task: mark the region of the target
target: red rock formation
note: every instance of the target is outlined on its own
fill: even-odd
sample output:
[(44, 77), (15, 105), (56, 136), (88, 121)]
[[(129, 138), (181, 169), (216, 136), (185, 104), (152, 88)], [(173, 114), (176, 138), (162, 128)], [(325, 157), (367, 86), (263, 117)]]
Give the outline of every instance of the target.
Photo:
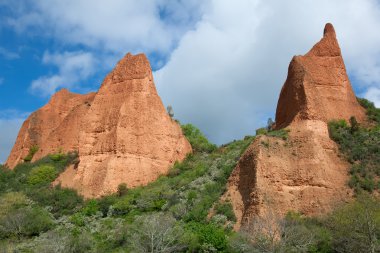
[(299, 120), (321, 120), (326, 122), (333, 119), (344, 119), (348, 120), (351, 116), (355, 116), (359, 122), (365, 120), (365, 113), (363, 108), (359, 105), (357, 101), (346, 72), (345, 66), (332, 24), (326, 24), (324, 31), (324, 36), (305, 56), (294, 56), (289, 66), (287, 79), (281, 91), (276, 113), (276, 128), (279, 129), (288, 126), (291, 122)]
[(280, 129), (285, 127), (289, 132), (288, 140), (265, 136), (258, 136), (240, 159), (228, 182), (228, 189), (223, 198), (231, 200), (238, 222), (235, 228), (239, 228), (242, 223), (249, 221), (252, 217), (274, 211), (283, 214), (291, 210), (308, 215), (318, 215), (328, 212), (338, 203), (349, 199), (352, 191), (347, 187), (348, 173), (348, 163), (340, 158), (337, 145), (329, 138), (327, 122), (333, 119), (348, 119), (353, 115), (360, 121), (365, 121), (364, 109), (358, 104), (347, 76), (344, 64), (333, 26), (327, 23), (324, 32), (324, 37), (304, 56), (295, 56), (290, 63), (287, 79), (281, 91), (276, 114), (276, 128)]
[(117, 65), (115, 69), (107, 76), (96, 94), (83, 95), (75, 95), (64, 90), (56, 94), (48, 104), (35, 113), (24, 123), (7, 163), (10, 167), (14, 167), (22, 158), (26, 156), (31, 145), (36, 144), (41, 148), (33, 159), (37, 159), (60, 148), (64, 151), (78, 150), (80, 162), (76, 167), (69, 167), (57, 180), (62, 186), (74, 188), (87, 197), (96, 197), (109, 193), (115, 192), (119, 184), (125, 183), (130, 187), (146, 184), (158, 178), (160, 174), (165, 174), (175, 161), (184, 159), (191, 150), (191, 146), (183, 135), (180, 126), (169, 117), (156, 91), (149, 62), (143, 54), (134, 56), (127, 54)]
[(20, 130), (14, 146), (5, 164), (11, 168), (13, 168), (27, 156), (31, 147), (36, 145), (40, 148), (33, 158), (33, 161), (40, 159), (48, 154), (58, 152), (59, 150), (66, 151), (71, 151), (78, 150), (79, 146), (79, 135), (82, 115), (86, 114), (96, 93), (90, 93), (86, 95), (75, 94), (63, 89), (52, 96), (51, 100), (44, 106), (31, 114), (23, 124)]

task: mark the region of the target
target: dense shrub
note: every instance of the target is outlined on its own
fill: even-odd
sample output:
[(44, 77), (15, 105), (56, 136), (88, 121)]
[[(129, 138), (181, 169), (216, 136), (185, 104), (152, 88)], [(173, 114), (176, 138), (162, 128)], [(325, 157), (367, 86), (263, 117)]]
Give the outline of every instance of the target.
[[(204, 249), (211, 250), (215, 250), (213, 252), (222, 252), (227, 249), (228, 244), (227, 240), (227, 236), (223, 228), (217, 226), (213, 224), (208, 224), (193, 222), (186, 224), (185, 229), (189, 231), (195, 235), (198, 243), (199, 250), (206, 250)], [(210, 251), (205, 251), (208, 252)]]
[(379, 125), (380, 121), (380, 109), (375, 107), (374, 103), (367, 100), (363, 98), (358, 98), (359, 103), (366, 109), (367, 115), (369, 119), (374, 121), (378, 123)]
[(35, 154), (39, 149), (40, 148), (36, 145), (35, 145), (31, 147), (30, 147), (28, 155), (24, 158), (24, 162), (30, 162)]
[(181, 125), (184, 134), (190, 143), (192, 147), (195, 152), (210, 152), (214, 151), (217, 148), (215, 144), (210, 143), (200, 130), (191, 124)]
[(350, 171), (351, 177), (349, 181), (349, 186), (355, 189), (357, 192), (363, 190), (371, 192), (378, 189), (380, 183), (379, 179), (380, 173), (380, 125), (375, 126), (368, 128), (361, 127), (360, 125), (356, 125), (355, 121), (351, 120), (351, 127), (343, 120), (333, 121), (329, 123), (329, 129), (330, 137), (339, 144), (340, 149), (347, 159), (352, 165)]
[(28, 196), (32, 199), (38, 203), (43, 206), (49, 207), (51, 213), (57, 218), (64, 215), (69, 215), (74, 213), (78, 211), (82, 207), (83, 203), (83, 197), (79, 196), (77, 192), (72, 189), (62, 188), (58, 186), (50, 188), (51, 187), (32, 189), (28, 192)]
[(264, 135), (268, 133), (268, 129), (266, 128), (258, 128), (260, 129), (256, 129), (256, 135)]
[(53, 227), (53, 221), (48, 211), (36, 205), (23, 194), (24, 193), (17, 192), (10, 192), (0, 196), (0, 238), (31, 236), (37, 235)]
[(28, 179), (28, 183), (32, 185), (36, 185), (45, 184), (51, 183), (57, 177), (58, 173), (54, 166), (48, 165), (40, 165), (40, 166), (33, 168), (30, 173)]
[(125, 183), (121, 183), (123, 184), (118, 185), (117, 192), (118, 196), (124, 196), (127, 192), (128, 191), (127, 184)]
[(218, 202), (215, 206), (215, 208), (214, 209), (216, 214), (220, 214), (226, 216), (228, 220), (232, 221), (236, 221), (236, 218), (233, 209), (232, 204), (229, 202)]

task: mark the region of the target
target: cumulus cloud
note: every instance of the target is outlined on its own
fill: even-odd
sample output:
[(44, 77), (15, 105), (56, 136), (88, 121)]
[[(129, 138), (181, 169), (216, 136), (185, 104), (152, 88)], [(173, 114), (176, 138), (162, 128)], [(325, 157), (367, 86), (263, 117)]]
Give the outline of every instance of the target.
[(4, 110), (0, 112), (0, 129), (1, 133), (0, 142), (0, 164), (5, 163), (10, 151), (13, 146), (19, 130), (23, 121), (24, 121), (29, 113), (25, 113), (19, 112), (15, 110)]
[(195, 29), (185, 34), (180, 41), (178, 47), (174, 50), (168, 63), (161, 69), (155, 73), (156, 81), (159, 92), (165, 102), (172, 105), (177, 115), (181, 120), (198, 124), (214, 142), (221, 143), (253, 133), (256, 128), (265, 125), (266, 119), (274, 116), (279, 92), (286, 78), (287, 68), (292, 56), (306, 53), (322, 36), (324, 24), (330, 22), (334, 23), (349, 73), (359, 81), (362, 88), (368, 89), (367, 98), (378, 99), (378, 87), (380, 87), (380, 35), (377, 31), (380, 26), (380, 8), (376, 0), (358, 1), (330, 1), (326, 0), (316, 1), (260, 1), (240, 0), (232, 2), (225, 0), (213, 0)]
[[(110, 0), (106, 2), (87, 0), (71, 0), (65, 1), (53, 0), (49, 1), (41, 0), (35, 0), (32, 5), (26, 1), (23, 8), (13, 3), (9, 3), (10, 8), (21, 15), (6, 18), (6, 22), (19, 32), (23, 32), (31, 28), (43, 28), (48, 36), (52, 36), (70, 44), (83, 44), (89, 47), (117, 52), (138, 51), (168, 53), (174, 47), (176, 42), (197, 20), (205, 3), (201, 0), (175, 0), (171, 1), (161, 0), (156, 1), (146, 0)], [(26, 4), (30, 8), (25, 8)]]
[(31, 87), (31, 91), (37, 94), (45, 96), (53, 94), (58, 88), (72, 88), (81, 81), (86, 79), (94, 73), (96, 69), (96, 59), (91, 53), (79, 51), (74, 52), (54, 53), (53, 54), (47, 51), (43, 54), (42, 63), (56, 66), (58, 69), (58, 73), (53, 75), (43, 76), (36, 80), (32, 81)]
[[(321, 38), (325, 22), (332, 22), (335, 26), (349, 74), (355, 79), (355, 86), (368, 98), (377, 101), (380, 87), (380, 32), (380, 5), (378, 0), (303, 0), (276, 1), (272, 0), (178, 0), (174, 1), (160, 0), (155, 1), (145, 0), (111, 0), (106, 2), (85, 0), (52, 1), (36, 0), (32, 2), (4, 0), (17, 15), (1, 18), (2, 22), (20, 32), (34, 32), (42, 36), (52, 37), (64, 45), (83, 46), (85, 51), (77, 53), (46, 54), (43, 58), (44, 63), (57, 66), (58, 73), (44, 76), (33, 82), (32, 89), (50, 94), (59, 87), (66, 87), (78, 83), (94, 74), (94, 68), (106, 64), (109, 68), (117, 61), (112, 57), (120, 56), (129, 51), (135, 53), (139, 51), (154, 55), (152, 65), (163, 67), (154, 73), (157, 87), (165, 104), (173, 105), (176, 116), (182, 121), (197, 124), (214, 142), (221, 143), (253, 133), (255, 129), (265, 124), (268, 117), (273, 117), (279, 93), (286, 76), (288, 65), (293, 55), (304, 54)], [(169, 61), (158, 62), (163, 57)], [(106, 56), (97, 56), (100, 51)]]

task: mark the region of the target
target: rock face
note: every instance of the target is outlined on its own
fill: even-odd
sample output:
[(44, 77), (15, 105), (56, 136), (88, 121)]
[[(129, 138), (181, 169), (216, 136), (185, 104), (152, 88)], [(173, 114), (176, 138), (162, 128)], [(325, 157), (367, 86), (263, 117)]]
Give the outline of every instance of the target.
[(321, 120), (326, 122), (333, 119), (344, 119), (349, 120), (350, 116), (355, 116), (359, 122), (365, 120), (365, 113), (363, 108), (359, 106), (347, 75), (340, 48), (336, 38), (335, 30), (331, 24), (326, 24), (323, 37), (305, 56), (294, 56), (289, 66), (287, 79), (281, 91), (276, 113), (276, 128), (278, 129), (286, 127), (294, 121), (301, 120)]
[(349, 165), (339, 155), (338, 147), (329, 137), (327, 122), (333, 119), (348, 119), (353, 115), (360, 122), (365, 120), (365, 111), (358, 103), (354, 94), (346, 73), (344, 64), (333, 26), (327, 23), (324, 32), (324, 37), (304, 56), (295, 56), (290, 63), (287, 79), (281, 91), (276, 113), (276, 129), (281, 129), (285, 127), (289, 131), (287, 140), (274, 137), (258, 136), (242, 156), (228, 181), (228, 189), (223, 198), (231, 201), (238, 220), (236, 229), (257, 215), (263, 215), (269, 212), (277, 212), (283, 215), (292, 210), (308, 215), (318, 215), (328, 212), (338, 203), (349, 199), (352, 193), (347, 186)]
[(39, 147), (38, 151), (33, 157), (33, 161), (37, 160), (51, 153), (55, 153), (59, 151), (73, 151), (79, 149), (79, 136), (81, 125), (81, 117), (86, 114), (96, 94), (94, 93), (83, 95), (71, 93), (64, 88), (52, 96), (51, 100), (44, 106), (35, 112), (33, 112), (23, 124), (20, 130), (14, 146), (5, 164), (11, 168), (13, 168), (27, 156), (31, 147), (36, 145)]
[(63, 90), (54, 95), (48, 104), (30, 116), (24, 123), (7, 163), (12, 168), (27, 155), (31, 146), (36, 144), (40, 147), (33, 161), (61, 149), (65, 151), (78, 151), (80, 163), (75, 166), (70, 167), (61, 174), (56, 182), (65, 187), (75, 188), (86, 197), (96, 197), (116, 191), (118, 185), (125, 182), (129, 188), (146, 184), (157, 179), (159, 175), (165, 174), (175, 161), (184, 159), (191, 150), (191, 146), (183, 135), (180, 126), (169, 117), (157, 93), (154, 83), (150, 65), (145, 55), (135, 55), (127, 54), (106, 77), (98, 92), (85, 95), (74, 94)]

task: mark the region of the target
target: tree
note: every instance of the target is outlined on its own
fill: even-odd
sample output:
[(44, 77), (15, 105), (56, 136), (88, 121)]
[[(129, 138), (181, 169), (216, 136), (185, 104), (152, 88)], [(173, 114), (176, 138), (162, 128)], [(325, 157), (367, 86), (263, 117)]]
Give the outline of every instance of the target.
[(127, 194), (128, 190), (127, 184), (126, 183), (122, 183), (118, 185), (118, 187), (117, 192), (118, 196), (123, 196)]
[(290, 219), (283, 218), (281, 215), (270, 209), (260, 216), (256, 216), (249, 222), (242, 227), (241, 231), (241, 235), (246, 245), (241, 247), (247, 250), (241, 252), (261, 252), (265, 253), (276, 252), (280, 253), (291, 252), (308, 252), (308, 250), (314, 243), (314, 237), (312, 231), (300, 224)]
[(174, 113), (173, 109), (171, 105), (168, 105), (167, 107), (167, 111), (170, 117), (173, 118), (174, 117)]
[(163, 253), (178, 252), (184, 246), (178, 241), (183, 233), (182, 229), (176, 224), (176, 220), (171, 216), (161, 213), (154, 213), (154, 214), (142, 216), (138, 217), (131, 230), (132, 234), (131, 245), (133, 252), (146, 252)]
[(336, 252), (344, 253), (353, 252), (359, 252), (372, 253), (379, 252), (380, 248), (380, 243), (378, 237), (380, 234), (380, 202), (366, 194), (357, 196), (357, 200), (338, 209), (334, 212), (328, 222), (329, 227), (333, 232), (333, 247)]
[(267, 130), (270, 131), (271, 130), (274, 123), (275, 122), (271, 119), (273, 118), (269, 118), (267, 122)]
[(351, 129), (350, 127), (351, 133), (355, 132), (359, 129), (359, 125), (355, 117), (353, 116), (351, 116), (350, 119), (349, 118)]

